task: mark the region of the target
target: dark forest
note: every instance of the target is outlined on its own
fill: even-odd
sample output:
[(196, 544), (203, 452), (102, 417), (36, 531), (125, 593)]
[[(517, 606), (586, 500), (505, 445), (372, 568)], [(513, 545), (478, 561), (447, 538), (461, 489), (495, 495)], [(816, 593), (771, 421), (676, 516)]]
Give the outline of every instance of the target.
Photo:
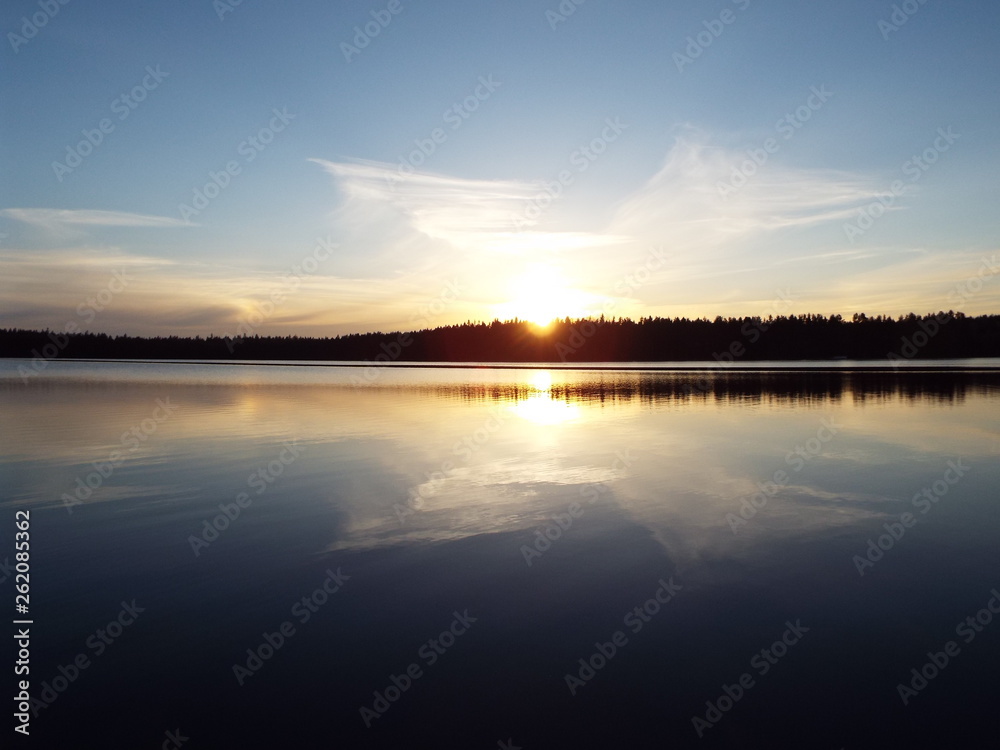
[(887, 360), (1000, 357), (1000, 315), (969, 316), (951, 311), (919, 316), (912, 314), (900, 317), (853, 315), (850, 320), (840, 316), (804, 315), (702, 319), (670, 318), (556, 320), (544, 329), (520, 320), (485, 323), (471, 322), (412, 332), (378, 332), (323, 338), (293, 336), (203, 337), (140, 337), (87, 332), (71, 333), (0, 328), (0, 356), (29, 358), (124, 359), (459, 362), (558, 362), (562, 363), (707, 361), (731, 363), (739, 362), (846, 359)]

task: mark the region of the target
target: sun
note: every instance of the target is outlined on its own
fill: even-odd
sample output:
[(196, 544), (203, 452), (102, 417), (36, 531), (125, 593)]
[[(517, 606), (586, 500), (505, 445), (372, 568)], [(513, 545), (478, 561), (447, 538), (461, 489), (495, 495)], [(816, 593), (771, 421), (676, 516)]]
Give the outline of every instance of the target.
[(502, 319), (516, 318), (533, 323), (537, 327), (544, 329), (551, 325), (554, 320), (566, 317), (582, 317), (586, 315), (588, 295), (569, 286), (563, 274), (556, 268), (542, 264), (537, 264), (530, 267), (523, 273), (512, 278), (509, 283), (510, 300), (495, 307), (496, 315)]

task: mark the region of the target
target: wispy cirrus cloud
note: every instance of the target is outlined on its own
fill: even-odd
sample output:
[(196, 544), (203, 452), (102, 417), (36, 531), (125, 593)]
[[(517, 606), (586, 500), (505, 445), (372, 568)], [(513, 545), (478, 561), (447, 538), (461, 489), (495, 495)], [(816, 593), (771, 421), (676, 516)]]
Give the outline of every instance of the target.
[(116, 211), (79, 209), (26, 208), (9, 208), (0, 210), (0, 215), (54, 232), (65, 232), (68, 228), (105, 227), (135, 227), (158, 228), (188, 227), (193, 225), (176, 218)]
[(365, 160), (350, 162), (332, 162), (320, 159), (311, 159), (334, 177), (347, 199), (341, 215), (359, 210), (368, 213), (371, 202), (393, 208), (407, 221), (412, 229), (431, 239), (443, 241), (467, 251), (487, 251), (515, 253), (544, 250), (553, 252), (603, 246), (628, 240), (598, 233), (550, 231), (518, 231), (514, 220), (539, 193), (539, 184), (526, 180), (485, 180), (416, 172), (400, 180), (397, 165)]
[(846, 219), (863, 203), (872, 199), (878, 193), (878, 184), (873, 176), (831, 170), (794, 167), (773, 160), (760, 167), (738, 189), (730, 186), (732, 175), (748, 158), (746, 152), (713, 146), (705, 134), (690, 130), (677, 138), (662, 167), (638, 190), (624, 199), (611, 223), (611, 231), (645, 235), (657, 230), (669, 236), (677, 247), (695, 247), (701, 251), (717, 248), (740, 248), (742, 242), (759, 234), (814, 226)]
[(336, 179), (339, 187), (349, 199), (373, 200), (391, 205), (407, 217), (415, 230), (434, 238), (453, 242), (466, 240), (471, 236), (503, 233), (511, 230), (509, 215), (531, 196), (530, 185), (514, 180), (479, 180), (427, 173), (414, 173), (400, 181), (396, 165), (371, 161), (341, 163), (312, 159)]

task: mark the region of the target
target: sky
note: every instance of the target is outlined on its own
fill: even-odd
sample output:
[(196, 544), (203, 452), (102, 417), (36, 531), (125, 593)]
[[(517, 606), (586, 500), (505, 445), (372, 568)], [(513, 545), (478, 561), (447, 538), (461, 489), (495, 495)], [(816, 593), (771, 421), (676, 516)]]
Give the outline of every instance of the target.
[(953, 309), (973, 314), (1000, 313), (1000, 213), (997, 205), (1000, 164), (1000, 6), (994, 0), (806, 3), (789, 0), (733, 0), (615, 3), (590, 0), (303, 2), (182, 0), (162, 3), (9, 0), (0, 14), (0, 327), (76, 329), (137, 335), (325, 335), (413, 329), (498, 318), (778, 315), (796, 313), (894, 315)]

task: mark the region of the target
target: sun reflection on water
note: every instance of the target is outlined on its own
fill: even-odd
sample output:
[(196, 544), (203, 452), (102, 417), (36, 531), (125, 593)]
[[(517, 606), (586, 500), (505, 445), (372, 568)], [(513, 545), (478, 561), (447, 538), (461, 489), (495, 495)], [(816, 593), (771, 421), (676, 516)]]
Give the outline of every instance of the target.
[(551, 394), (552, 378), (550, 371), (540, 370), (531, 374), (530, 382), (532, 390), (528, 398), (508, 407), (514, 414), (526, 420), (539, 425), (556, 425), (579, 420), (580, 412), (578, 405), (554, 399)]

